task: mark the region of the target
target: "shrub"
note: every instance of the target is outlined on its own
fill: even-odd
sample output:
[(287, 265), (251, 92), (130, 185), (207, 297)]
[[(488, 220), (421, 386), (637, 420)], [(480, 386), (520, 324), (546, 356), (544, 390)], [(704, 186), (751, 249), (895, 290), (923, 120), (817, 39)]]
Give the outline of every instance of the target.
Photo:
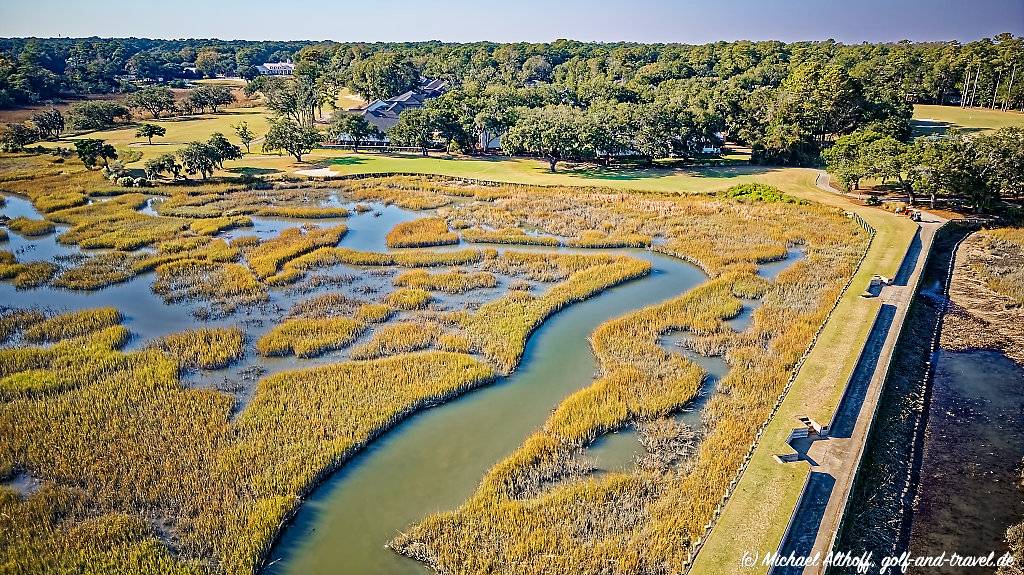
[(759, 183), (747, 183), (733, 186), (724, 191), (719, 193), (720, 196), (727, 198), (745, 202), (785, 203), (806, 204), (806, 202), (785, 194), (773, 186)]

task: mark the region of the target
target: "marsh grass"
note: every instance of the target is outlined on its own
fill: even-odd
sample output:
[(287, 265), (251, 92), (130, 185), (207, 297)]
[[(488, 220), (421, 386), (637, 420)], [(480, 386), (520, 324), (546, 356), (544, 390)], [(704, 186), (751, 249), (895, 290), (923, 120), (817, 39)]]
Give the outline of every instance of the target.
[(449, 231), (446, 221), (441, 218), (423, 218), (397, 224), (386, 234), (386, 243), (389, 248), (418, 247), (424, 247), (457, 244), (459, 240), (458, 235)]
[(35, 343), (54, 342), (64, 339), (82, 336), (120, 323), (123, 317), (116, 308), (108, 307), (62, 313), (34, 324), (24, 330), (23, 336), (26, 341)]
[(156, 278), (151, 289), (169, 302), (200, 300), (207, 302), (220, 314), (232, 313), (240, 307), (254, 305), (267, 300), (268, 296), (266, 289), (257, 279), (246, 266), (235, 263), (219, 263), (189, 259), (181, 259), (162, 264), (156, 267)]
[(27, 327), (42, 321), (46, 318), (45, 314), (38, 310), (34, 309), (7, 309), (0, 313), (0, 344), (7, 343), (10, 339), (18, 334)]
[(253, 222), (249, 217), (243, 216), (228, 216), (226, 217), (212, 218), (193, 221), (189, 226), (189, 230), (195, 233), (203, 235), (212, 236), (216, 235), (224, 231), (241, 227), (253, 227)]
[(517, 228), (508, 228), (492, 231), (479, 228), (464, 229), (461, 233), (463, 239), (468, 242), (502, 244), (558, 246), (561, 242), (557, 237), (542, 235), (530, 235)]
[(32, 219), (22, 216), (11, 219), (6, 223), (10, 230), (26, 237), (37, 237), (49, 234), (53, 232), (55, 228), (54, 224), (49, 221)]
[(484, 288), (492, 288), (497, 286), (497, 281), (494, 275), (488, 272), (468, 272), (457, 270), (448, 272), (432, 273), (425, 270), (412, 270), (398, 275), (394, 280), (394, 286), (418, 288), (430, 291), (440, 291), (451, 294), (461, 294), (472, 290)]
[(290, 228), (283, 231), (276, 237), (249, 248), (245, 251), (246, 261), (255, 274), (261, 279), (267, 279), (274, 275), (282, 265), (289, 260), (322, 247), (330, 247), (336, 245), (348, 230), (344, 224), (330, 228)]
[(314, 357), (333, 350), (341, 349), (354, 342), (367, 327), (366, 323), (355, 319), (343, 317), (339, 318), (304, 318), (287, 320), (277, 325), (257, 341), (256, 347), (259, 354), (265, 356), (275, 356), (292, 354), (303, 358)]
[(595, 230), (588, 230), (583, 232), (578, 236), (567, 241), (565, 244), (571, 247), (588, 248), (641, 248), (650, 246), (652, 242), (651, 237), (640, 234), (610, 234)]
[(56, 273), (58, 267), (48, 262), (18, 262), (13, 253), (5, 250), (0, 250), (0, 280), (10, 280), (17, 289), (29, 289), (43, 285), (50, 281)]
[(202, 369), (211, 370), (224, 368), (244, 355), (245, 341), (244, 331), (237, 327), (226, 328), (205, 328), (193, 329), (164, 336), (151, 343), (149, 347), (161, 350), (176, 359), (181, 369)]
[(438, 325), (419, 322), (399, 322), (384, 326), (376, 330), (368, 341), (353, 348), (350, 355), (353, 360), (373, 359), (399, 353), (420, 350), (431, 346), (440, 332)]

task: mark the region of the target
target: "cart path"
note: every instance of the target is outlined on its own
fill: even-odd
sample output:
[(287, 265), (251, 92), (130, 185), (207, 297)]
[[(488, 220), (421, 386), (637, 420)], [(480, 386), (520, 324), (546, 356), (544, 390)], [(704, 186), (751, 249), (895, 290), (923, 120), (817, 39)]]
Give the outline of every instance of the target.
[[(832, 548), (836, 533), (841, 523), (886, 376), (906, 316), (915, 294), (935, 233), (945, 220), (933, 214), (922, 213), (924, 219), (913, 242), (908, 249), (898, 274), (889, 285), (883, 286), (878, 296), (882, 305), (843, 397), (830, 424), (828, 439), (797, 444), (798, 450), (811, 467), (808, 487), (800, 501), (786, 538), (779, 548), (784, 556), (792, 552), (797, 556), (826, 555)], [(827, 173), (821, 171), (815, 184), (822, 190), (846, 196), (830, 185)], [(819, 575), (825, 570), (820, 562), (801, 571), (806, 575)], [(775, 569), (772, 573), (801, 573), (800, 569)]]

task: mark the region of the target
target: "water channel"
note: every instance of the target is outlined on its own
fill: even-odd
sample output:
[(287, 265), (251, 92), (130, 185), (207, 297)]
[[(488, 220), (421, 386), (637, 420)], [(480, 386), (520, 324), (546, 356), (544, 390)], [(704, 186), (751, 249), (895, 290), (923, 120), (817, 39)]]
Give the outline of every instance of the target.
[[(509, 377), (438, 407), (415, 415), (379, 438), (312, 493), (274, 547), (268, 560), (268, 573), (425, 573), (426, 567), (383, 548), (396, 534), (432, 512), (453, 509), (469, 497), (487, 470), (516, 447), (547, 418), (551, 410), (569, 394), (590, 384), (598, 368), (586, 338), (603, 321), (681, 294), (707, 280), (699, 269), (678, 259), (645, 250), (560, 250), (627, 254), (653, 263), (651, 275), (616, 287), (549, 317), (530, 337), (519, 368)], [(50, 287), (19, 291), (8, 283), (0, 283), (0, 302), (60, 311), (110, 305), (120, 309), (133, 336), (128, 348), (138, 348), (155, 337), (198, 326), (191, 313), (200, 302), (167, 304), (151, 290), (152, 273), (90, 293)], [(317, 225), (344, 223), (349, 228), (340, 245), (366, 251), (385, 251), (384, 234), (397, 223), (423, 216), (391, 205), (368, 204), (371, 209), (343, 219), (311, 222)], [(271, 328), (293, 303), (310, 295), (272, 289), (269, 304), (203, 325), (243, 325), (250, 343)], [(334, 352), (308, 361), (291, 358), (257, 358), (251, 349), (244, 360), (226, 370), (186, 374), (186, 383), (205, 386), (221, 378), (239, 377), (243, 370), (256, 364), (262, 373), (345, 360), (345, 352)], [(13, 233), (1, 248), (15, 252), (20, 261), (82, 257), (83, 250), (56, 242), (57, 233), (39, 238), (23, 238)], [(699, 363), (707, 372), (700, 398), (677, 417), (693, 426), (699, 425), (701, 409), (728, 368), (723, 358), (706, 358), (678, 346), (674, 334), (661, 343)], [(634, 432), (626, 431), (602, 439), (590, 449), (602, 468), (625, 468), (641, 448)], [(253, 217), (254, 227), (233, 229), (219, 235), (226, 239), (248, 234), (266, 238), (310, 221)], [(338, 267), (366, 289), (387, 289), (391, 277), (372, 276), (359, 268)], [(42, 217), (26, 199), (10, 195), (0, 212), (8, 216)], [(728, 322), (737, 332), (748, 328), (758, 300), (748, 300), (741, 314)], [(761, 273), (770, 279), (804, 255), (795, 249), (786, 260), (763, 265)], [(158, 198), (151, 198), (140, 210), (153, 215)], [(442, 297), (440, 305), (461, 306), (463, 302)], [(507, 249), (548, 251), (552, 248), (516, 246)], [(239, 409), (253, 391), (240, 393)], [(494, 297), (508, 278), (499, 278), (499, 289), (484, 296)], [(333, 197), (330, 204), (351, 207)]]

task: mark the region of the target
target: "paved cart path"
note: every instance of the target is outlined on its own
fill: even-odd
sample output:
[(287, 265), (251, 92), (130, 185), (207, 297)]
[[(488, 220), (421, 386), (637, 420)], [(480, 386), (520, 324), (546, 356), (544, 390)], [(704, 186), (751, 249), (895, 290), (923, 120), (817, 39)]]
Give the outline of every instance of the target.
[[(815, 441), (807, 447), (806, 456), (811, 463), (812, 484), (821, 484), (814, 478), (828, 476), (833, 483), (827, 498), (817, 490), (807, 490), (815, 497), (805, 497), (790, 529), (790, 536), (783, 543), (783, 551), (812, 556), (818, 553), (823, 557), (831, 550), (834, 538), (841, 521), (864, 448), (895, 346), (919, 282), (935, 233), (946, 220), (925, 212), (918, 233), (908, 250), (902, 265), (891, 285), (884, 286), (878, 296), (882, 306), (832, 423), (828, 440)], [(816, 181), (818, 187), (829, 192), (842, 193), (830, 186), (827, 174), (821, 171)], [(806, 574), (821, 574), (825, 569), (819, 563), (802, 570)], [(816, 534), (810, 547), (811, 534)], [(776, 573), (787, 571), (776, 569)]]

